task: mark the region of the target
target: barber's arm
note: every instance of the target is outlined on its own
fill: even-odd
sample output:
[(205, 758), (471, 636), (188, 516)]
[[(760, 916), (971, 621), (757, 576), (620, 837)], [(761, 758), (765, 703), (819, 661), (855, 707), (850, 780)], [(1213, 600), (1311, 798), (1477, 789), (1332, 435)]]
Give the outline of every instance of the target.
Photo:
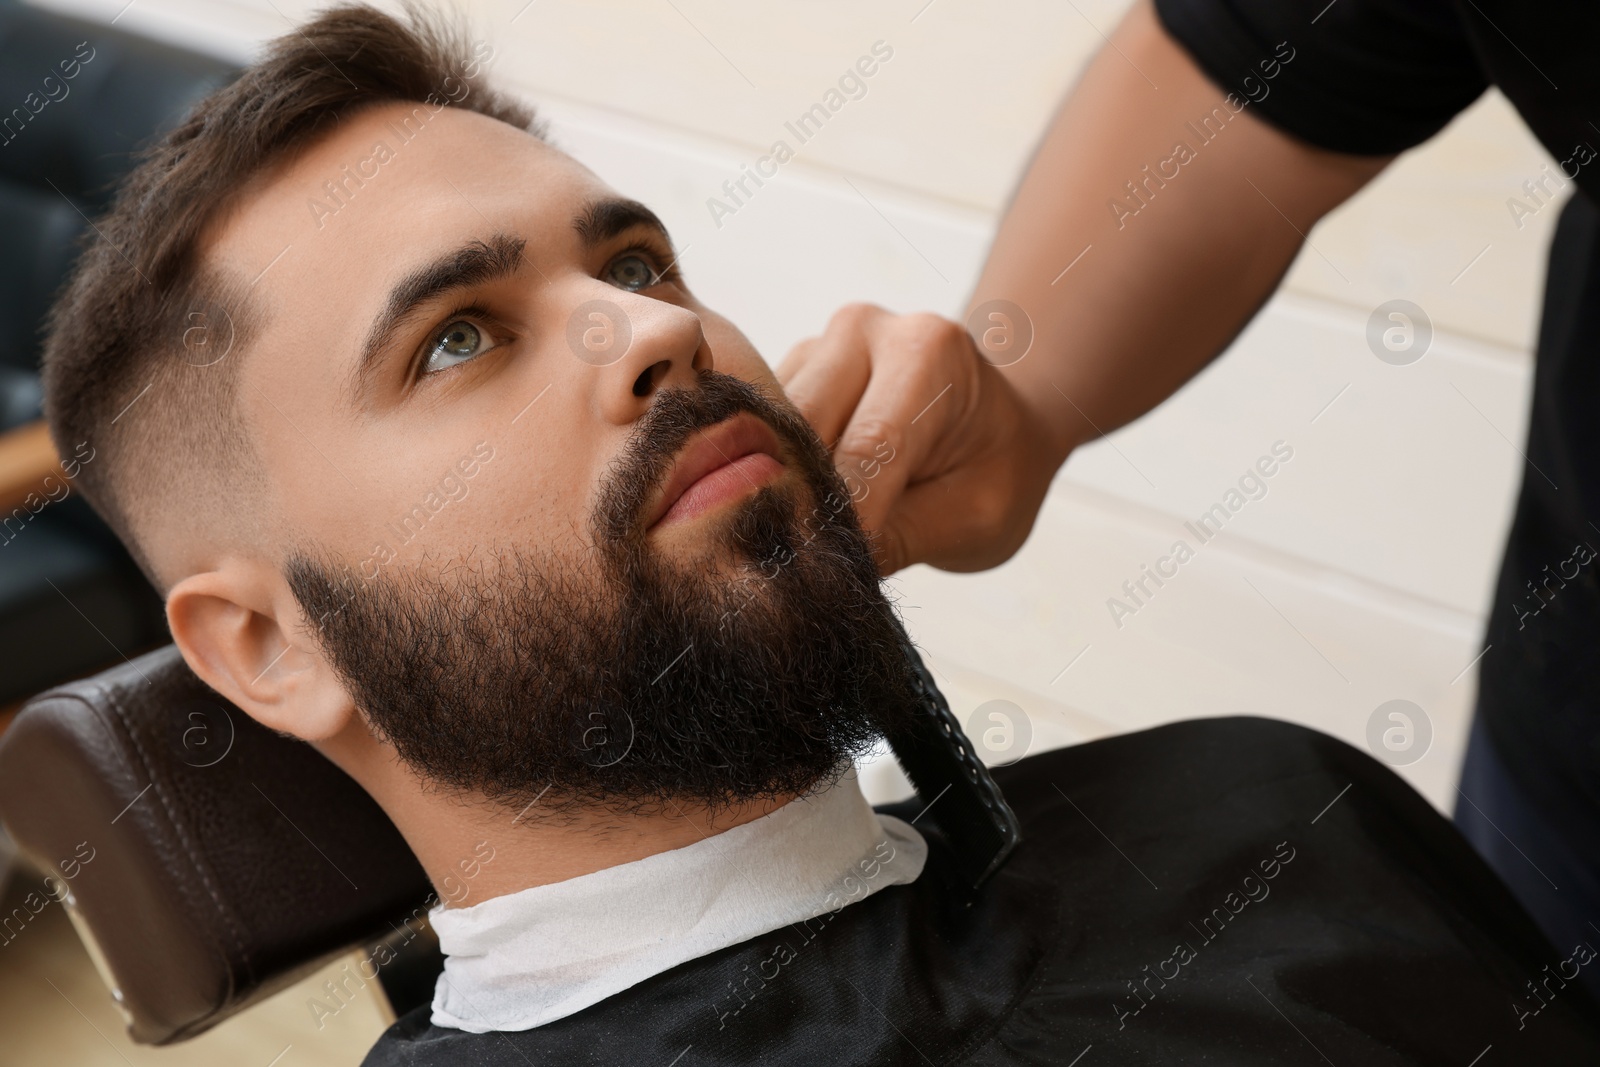
[[(840, 311), (822, 336), (799, 344), (779, 370), (786, 389), (831, 445), (840, 471), (862, 483), (856, 504), (866, 527), (877, 533), (884, 574), (919, 561), (954, 570), (979, 570), (1007, 560), (1026, 539), (1053, 474), (1074, 448), (1151, 410), (1220, 353), (1273, 291), (1314, 223), (1379, 172), (1390, 157), (1350, 156), (1318, 149), (1270, 127), (1246, 106), (1235, 115), (1223, 104), (1228, 92), (1212, 83), (1162, 27), (1148, 0), (1139, 0), (1056, 113), (1004, 218), (970, 306), (1001, 298), (1022, 307), (1035, 333), (1027, 357), (1003, 368), (984, 360), (962, 328), (929, 315), (898, 316), (863, 305)], [(1203, 144), (1190, 127), (1217, 108), (1232, 119)], [(1130, 181), (1145, 198), (1137, 215), (1112, 210), (1113, 198), (1135, 207)], [(1188, 162), (1169, 163), (1179, 142), (1193, 147)]]

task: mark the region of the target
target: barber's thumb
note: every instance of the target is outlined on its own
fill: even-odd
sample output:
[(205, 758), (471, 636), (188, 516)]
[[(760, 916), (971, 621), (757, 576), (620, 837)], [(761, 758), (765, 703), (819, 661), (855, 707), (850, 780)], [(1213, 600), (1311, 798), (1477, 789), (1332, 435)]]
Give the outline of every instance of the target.
[(882, 576), (886, 576), (917, 563), (930, 563), (941, 568), (963, 570), (972, 569), (961, 565), (967, 538), (974, 532), (960, 520), (962, 509), (952, 504), (952, 491), (947, 481), (935, 481), (911, 486), (897, 496), (887, 516), (872, 529), (875, 556)]
[(868, 534), (877, 568), (881, 577), (887, 577), (906, 566), (905, 551), (900, 536), (893, 523), (889, 523)]

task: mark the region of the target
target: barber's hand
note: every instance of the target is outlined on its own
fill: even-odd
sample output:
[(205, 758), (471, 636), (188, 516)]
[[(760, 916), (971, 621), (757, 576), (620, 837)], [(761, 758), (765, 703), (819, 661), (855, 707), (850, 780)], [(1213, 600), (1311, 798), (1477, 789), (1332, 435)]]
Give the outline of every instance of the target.
[(931, 314), (896, 315), (871, 305), (849, 305), (835, 314), (822, 336), (800, 342), (780, 366), (779, 377), (789, 395), (832, 449), (835, 463), (850, 488), (862, 524), (874, 537), (878, 566), (885, 575), (919, 561), (957, 572), (986, 569), (1007, 560), (1026, 540), (1051, 479), (1065, 456), (1004, 374), (982, 357), (962, 325)]

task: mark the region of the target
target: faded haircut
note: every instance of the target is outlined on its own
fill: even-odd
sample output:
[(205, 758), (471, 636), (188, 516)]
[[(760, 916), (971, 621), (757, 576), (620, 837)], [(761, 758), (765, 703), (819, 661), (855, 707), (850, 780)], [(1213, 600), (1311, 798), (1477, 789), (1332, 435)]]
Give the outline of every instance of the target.
[(209, 513), (238, 507), (257, 477), (251, 444), (234, 414), (240, 358), (262, 326), (267, 311), (251, 299), (252, 278), (231, 276), (200, 260), (198, 246), (204, 232), (248, 180), (310, 144), (359, 108), (395, 101), (466, 108), (544, 138), (532, 109), (482, 85), (482, 71), (493, 50), (485, 43), (471, 44), (459, 28), (408, 4), (405, 22), (365, 5), (347, 4), (331, 8), (274, 42), (236, 81), (201, 100), (178, 127), (147, 149), (87, 236), (81, 256), (47, 320), (42, 364), (46, 413), (56, 448), (65, 456), (87, 441), (95, 458), (81, 466), (77, 484), (159, 588), (166, 588), (149, 541), (152, 517), (164, 509), (199, 510), (202, 531)]

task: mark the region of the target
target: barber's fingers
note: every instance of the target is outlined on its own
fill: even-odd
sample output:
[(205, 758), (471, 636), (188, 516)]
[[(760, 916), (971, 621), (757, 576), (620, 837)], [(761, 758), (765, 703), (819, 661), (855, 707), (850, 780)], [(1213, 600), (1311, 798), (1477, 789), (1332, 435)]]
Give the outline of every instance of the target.
[(929, 529), (929, 522), (938, 525), (947, 520), (949, 506), (948, 487), (925, 482), (902, 494), (883, 522), (871, 531), (872, 549), (879, 573), (886, 577), (921, 559), (919, 553), (924, 547), (924, 532)]
[(888, 575), (914, 563), (927, 563), (948, 571), (969, 572), (996, 566), (1011, 557), (1027, 538), (1054, 468), (1039, 464), (1019, 464), (1008, 452), (1009, 444), (959, 458), (957, 466), (930, 479), (913, 483), (900, 494), (882, 523), (873, 531), (874, 553), (881, 574)]
[(950, 566), (943, 556), (954, 548), (958, 559), (964, 542), (976, 539), (980, 534), (979, 523), (973, 521), (965, 495), (971, 489), (960, 476), (938, 478), (911, 486), (898, 496), (894, 507), (872, 534), (874, 556), (881, 574), (887, 576), (915, 563), (925, 562), (955, 570), (979, 569), (971, 566)]
[(831, 446), (842, 434), (873, 373), (873, 353), (869, 346), (868, 323), (889, 313), (868, 304), (854, 304), (842, 308), (832, 316), (822, 336), (802, 341), (793, 348), (777, 369), (777, 376), (787, 395), (812, 425), (824, 442)]
[(867, 330), (873, 355), (871, 376), (835, 446), (833, 461), (850, 488), (863, 527), (878, 532), (894, 511), (907, 486), (940, 475), (949, 462), (941, 458), (960, 446), (953, 429), (970, 404), (976, 385), (970, 339), (960, 325), (934, 315), (907, 315), (875, 320)]

